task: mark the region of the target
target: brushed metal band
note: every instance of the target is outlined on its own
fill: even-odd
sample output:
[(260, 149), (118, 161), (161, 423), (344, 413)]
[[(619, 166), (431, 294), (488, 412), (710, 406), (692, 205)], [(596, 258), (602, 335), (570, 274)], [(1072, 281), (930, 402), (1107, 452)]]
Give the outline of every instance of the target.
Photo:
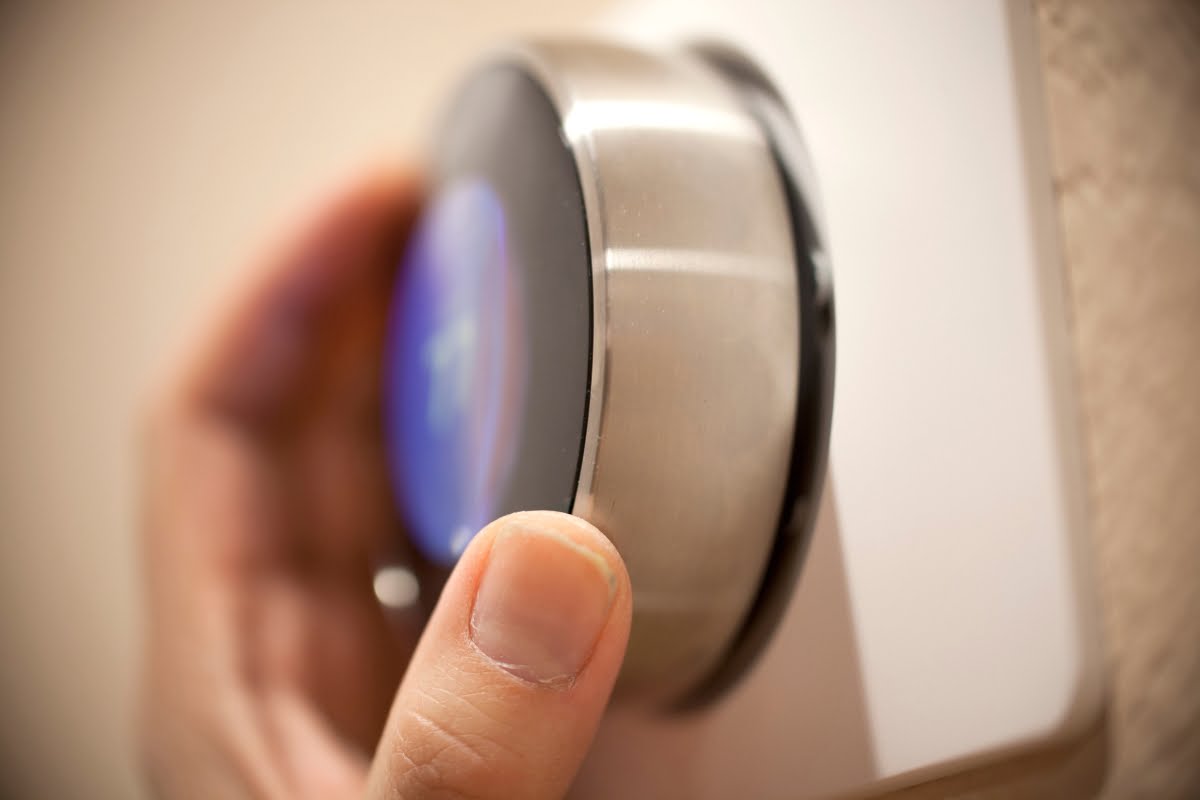
[(630, 647), (618, 686), (622, 694), (674, 703), (715, 670), (741, 628), (758, 589), (777, 532), (791, 460), (798, 393), (799, 330), (797, 273), (786, 190), (767, 137), (728, 81), (697, 56), (683, 52), (653, 53), (590, 41), (532, 44), (501, 56), (535, 77), (554, 103), (579, 170), (591, 249), (593, 328), (590, 396), (574, 512), (609, 534), (626, 561), (633, 582), (635, 611)]
[(815, 173), (805, 144), (780, 94), (756, 65), (738, 51), (714, 42), (696, 45), (692, 50), (732, 82), (747, 108), (767, 134), (785, 185), (791, 218), (798, 286), (800, 337), (799, 386), (791, 467), (776, 538), (749, 615), (716, 669), (678, 702), (678, 708), (698, 708), (717, 698), (740, 679), (769, 642), (793, 594), (811, 540), (825, 484), (833, 406), (836, 348), (833, 278), (825, 246)]

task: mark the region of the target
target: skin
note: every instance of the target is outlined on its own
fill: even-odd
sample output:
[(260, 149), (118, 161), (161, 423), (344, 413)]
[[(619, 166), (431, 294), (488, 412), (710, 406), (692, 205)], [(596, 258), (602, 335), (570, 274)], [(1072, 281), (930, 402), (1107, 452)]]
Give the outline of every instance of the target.
[[(552, 798), (564, 795), (590, 744), (624, 655), (631, 613), (628, 577), (616, 551), (601, 533), (581, 520), (550, 512), (529, 512), (499, 520), (476, 536), (451, 575), (429, 620), (383, 610), (371, 588), (375, 566), (409, 556), (387, 487), (381, 431), (380, 372), (387, 305), (401, 248), (423, 197), (421, 183), (411, 175), (382, 171), (366, 175), (333, 194), (296, 225), (247, 273), (254, 276), (216, 315), (150, 404), (143, 440), (145, 505), (143, 541), (147, 628), (140, 721), (146, 769), (158, 795), (173, 798)], [(591, 651), (577, 672), (543, 681), (489, 656), (478, 644), (471, 614), (494, 547), (513, 531), (533, 531), (533, 544), (505, 557), (509, 571), (549, 569), (575, 551), (587, 556), (607, 581), (610, 602)], [(546, 607), (580, 608), (564, 584)]]

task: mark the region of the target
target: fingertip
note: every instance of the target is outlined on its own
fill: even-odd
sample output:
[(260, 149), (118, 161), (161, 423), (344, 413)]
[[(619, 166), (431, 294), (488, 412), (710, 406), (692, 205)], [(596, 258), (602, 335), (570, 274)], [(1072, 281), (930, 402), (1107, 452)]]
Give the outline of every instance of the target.
[(492, 797), (525, 796), (536, 798), (562, 796), (588, 749), (612, 691), (628, 639), (631, 599), (628, 577), (618, 551), (600, 531), (578, 518), (555, 512), (535, 511), (508, 515), (486, 526), (468, 546), (446, 585), (399, 691), (380, 755), (373, 766), (373, 786), (384, 796), (462, 795)]
[(471, 548), (478, 547), (484, 556), (490, 549), (495, 537), (504, 533), (523, 532), (554, 537), (600, 560), (605, 568), (611, 575), (615, 591), (619, 594), (628, 594), (629, 577), (621, 555), (609, 538), (595, 526), (580, 517), (564, 512), (545, 510), (516, 511), (497, 519), (483, 528), (471, 543)]
[(481, 575), (475, 588), (469, 623), (470, 639), (479, 652), (516, 677), (545, 686), (565, 687), (577, 683), (600, 654), (596, 679), (606, 686), (616, 668), (603, 641), (626, 638), (628, 582), (621, 559), (606, 537), (589, 524), (565, 514), (541, 511), (512, 514), (487, 527), (480, 547), (487, 549)]

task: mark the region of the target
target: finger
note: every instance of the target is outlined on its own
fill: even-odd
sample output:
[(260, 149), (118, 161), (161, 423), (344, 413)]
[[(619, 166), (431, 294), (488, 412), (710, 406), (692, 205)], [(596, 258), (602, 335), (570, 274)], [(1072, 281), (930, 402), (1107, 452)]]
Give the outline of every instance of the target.
[[(252, 425), (283, 422), (294, 407), (308, 397), (305, 388), (321, 360), (323, 340), (332, 326), (344, 331), (347, 316), (372, 324), (379, 313), (365, 313), (356, 303), (385, 301), (401, 246), (418, 208), (421, 195), (420, 181), (411, 174), (384, 170), (356, 179), (294, 226), (252, 271), (251, 285), (240, 290), (204, 335), (171, 391), (172, 399), (186, 411), (197, 411)], [(328, 324), (340, 315), (341, 327)]]
[(488, 526), (473, 540), (449, 579), (401, 685), (372, 766), (368, 798), (560, 798), (565, 793), (592, 740), (623, 658), (629, 632), (631, 596), (627, 574), (616, 550), (600, 532), (582, 520), (555, 512), (524, 512), (505, 517)]
[[(402, 241), (420, 202), (420, 182), (404, 173), (376, 170), (354, 181), (300, 220), (255, 270), (154, 400), (142, 431), (146, 460), (144, 547), (149, 604), (147, 647), (155, 685), (147, 687), (147, 704), (162, 718), (231, 717), (222, 690), (244, 690), (257, 718), (265, 690), (284, 688), (306, 698), (339, 739), (373, 748), (414, 638), (400, 638), (386, 620), (370, 587), (370, 558), (383, 544), (403, 541), (386, 486), (377, 413), (356, 413), (337, 397), (326, 397), (323, 421), (310, 425), (283, 448), (268, 448), (253, 434), (286, 418), (298, 405), (349, 387), (378, 403), (383, 320)], [(224, 738), (218, 744), (233, 757), (241, 747)]]
[[(214, 318), (152, 401), (142, 430), (152, 477), (158, 485), (175, 474), (173, 460), (184, 472), (165, 489), (209, 492), (224, 487), (227, 502), (208, 502), (211, 510), (244, 509), (246, 526), (225, 525), (230, 546), (257, 548), (272, 563), (284, 554), (310, 562), (337, 557), (337, 563), (359, 561), (399, 538), (386, 480), (380, 410), (382, 354), (387, 305), (401, 247), (419, 207), (423, 186), (413, 172), (377, 168), (351, 181), (292, 223)], [(197, 485), (196, 448), (219, 451), (255, 484), (217, 477)], [(306, 435), (290, 438), (286, 452), (261, 447), (263, 438), (243, 435), (302, 431)], [(252, 506), (238, 499), (244, 494), (258, 502)]]

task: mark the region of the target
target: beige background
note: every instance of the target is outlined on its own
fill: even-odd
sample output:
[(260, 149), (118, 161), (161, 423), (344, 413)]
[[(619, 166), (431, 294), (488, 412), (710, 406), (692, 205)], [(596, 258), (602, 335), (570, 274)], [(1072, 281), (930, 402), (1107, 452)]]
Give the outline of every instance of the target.
[[(0, 709), (0, 796), (125, 797), (139, 793), (129, 735), (138, 615), (133, 533), (137, 514), (133, 418), (140, 394), (194, 319), (233, 276), (269, 222), (366, 158), (417, 153), (439, 98), (470, 58), (500, 34), (575, 25), (596, 2), (535, 0), (501, 3), (366, 4), (354, 14), (308, 2), (254, 10), (217, 3), (142, 4), (70, 9), (31, 3), (0, 10), (0, 372), (4, 381), (0, 423)], [(1200, 3), (1178, 2), (1043, 3), (1038, 10), (1050, 125), (1079, 366), (1097, 563), (1114, 691), (1107, 728), (1076, 748), (987, 770), (919, 790), (924, 796), (957, 793), (1057, 796), (1087, 783), (1078, 778), (1109, 751), (1112, 796), (1184, 796), (1200, 794), (1200, 148)]]

